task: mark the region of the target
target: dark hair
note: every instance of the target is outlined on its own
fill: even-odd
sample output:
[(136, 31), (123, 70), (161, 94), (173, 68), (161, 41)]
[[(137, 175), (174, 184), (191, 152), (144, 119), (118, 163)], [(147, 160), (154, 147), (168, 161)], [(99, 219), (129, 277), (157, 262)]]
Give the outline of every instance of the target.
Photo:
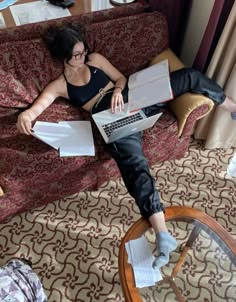
[(87, 53), (85, 57), (85, 62), (89, 61), (88, 60), (88, 51), (89, 51), (87, 43), (84, 40), (85, 31), (83, 27), (81, 26), (74, 26), (70, 25), (70, 26), (57, 27), (49, 28), (47, 32), (43, 37), (43, 39), (46, 45), (52, 56), (60, 61), (64, 62), (64, 61), (68, 62), (72, 57), (72, 52), (74, 47), (76, 43), (81, 42), (83, 42), (85, 49)]

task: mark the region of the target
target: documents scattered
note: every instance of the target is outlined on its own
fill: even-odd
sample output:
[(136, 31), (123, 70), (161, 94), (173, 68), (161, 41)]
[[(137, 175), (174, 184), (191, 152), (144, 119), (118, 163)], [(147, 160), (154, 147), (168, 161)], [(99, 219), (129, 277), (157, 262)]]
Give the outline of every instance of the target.
[(129, 111), (136, 110), (138, 108), (142, 108), (150, 106), (155, 104), (164, 102), (173, 99), (173, 93), (171, 88), (169, 72), (169, 67), (168, 60), (164, 60), (159, 63), (153, 65), (135, 73), (130, 75), (128, 83), (129, 91)]
[(156, 285), (154, 284), (163, 279), (159, 269), (153, 269), (152, 264), (155, 258), (152, 253), (148, 241), (144, 235), (137, 239), (128, 241), (125, 246), (128, 256), (128, 263), (132, 264), (134, 274), (136, 287), (139, 288)]
[(92, 130), (90, 121), (64, 121), (57, 123), (51, 123), (47, 122), (37, 121), (33, 128), (33, 135), (37, 138), (56, 149), (59, 151), (60, 157), (67, 156), (79, 156), (86, 155), (95, 156), (95, 151)]
[(31, 2), (20, 4), (15, 5), (10, 7), (11, 13), (14, 19), (16, 25), (20, 25), (25, 24), (32, 23), (64, 17), (71, 16), (71, 14), (69, 10), (68, 9), (64, 9), (60, 7), (55, 6), (46, 1), (35, 1)]

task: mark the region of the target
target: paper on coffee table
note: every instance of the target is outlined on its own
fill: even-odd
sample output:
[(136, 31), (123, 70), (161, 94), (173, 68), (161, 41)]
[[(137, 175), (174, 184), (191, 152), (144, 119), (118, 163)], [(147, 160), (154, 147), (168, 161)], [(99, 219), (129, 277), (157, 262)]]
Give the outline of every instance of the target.
[(139, 238), (134, 240), (131, 240), (125, 244), (125, 246), (128, 256), (128, 261), (132, 266), (134, 274), (135, 284), (137, 288), (139, 288), (156, 285), (154, 284), (163, 279), (159, 269), (153, 269), (152, 264), (155, 258), (152, 253), (147, 240), (145, 236)]
[(53, 5), (46, 1), (34, 1), (28, 3), (18, 4), (10, 7), (11, 13), (14, 19), (16, 25), (21, 25), (31, 23), (39, 22), (47, 20), (55, 19), (70, 16), (72, 15), (68, 9), (64, 9), (61, 7)]

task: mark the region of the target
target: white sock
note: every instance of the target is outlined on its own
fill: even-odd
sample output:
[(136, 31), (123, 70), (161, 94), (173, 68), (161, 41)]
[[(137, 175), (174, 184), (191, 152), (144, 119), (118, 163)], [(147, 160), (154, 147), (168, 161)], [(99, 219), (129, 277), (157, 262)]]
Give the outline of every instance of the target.
[(157, 252), (158, 256), (156, 258), (153, 263), (153, 268), (160, 268), (165, 265), (169, 262), (169, 254), (176, 249), (177, 245), (178, 245), (176, 240), (169, 232), (165, 231), (162, 231), (156, 234)]

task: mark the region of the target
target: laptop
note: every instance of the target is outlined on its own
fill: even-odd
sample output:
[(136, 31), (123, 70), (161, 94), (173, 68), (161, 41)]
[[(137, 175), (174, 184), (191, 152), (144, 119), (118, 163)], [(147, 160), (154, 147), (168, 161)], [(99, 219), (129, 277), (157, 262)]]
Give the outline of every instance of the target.
[(150, 117), (147, 117), (143, 111), (139, 110), (131, 113), (127, 112), (127, 108), (128, 104), (125, 104), (125, 109), (121, 112), (111, 113), (110, 109), (99, 112), (92, 115), (93, 119), (95, 122), (103, 138), (106, 143), (110, 143), (115, 141), (123, 137), (128, 136), (134, 133), (139, 132), (152, 127), (162, 114), (161, 112)]
[[(124, 106), (123, 111), (114, 113), (109, 109), (93, 114), (92, 117), (106, 143), (110, 143), (122, 138), (123, 137), (128, 136), (134, 133), (139, 132), (152, 127), (162, 114), (162, 111), (148, 117), (141, 108), (144, 108), (153, 104), (160, 103), (173, 98), (173, 96), (169, 76), (168, 63), (166, 59), (158, 64), (149, 67), (130, 76), (128, 84), (129, 88), (128, 101)], [(152, 89), (152, 103), (148, 96)], [(165, 89), (163, 89), (163, 80), (165, 83)]]

